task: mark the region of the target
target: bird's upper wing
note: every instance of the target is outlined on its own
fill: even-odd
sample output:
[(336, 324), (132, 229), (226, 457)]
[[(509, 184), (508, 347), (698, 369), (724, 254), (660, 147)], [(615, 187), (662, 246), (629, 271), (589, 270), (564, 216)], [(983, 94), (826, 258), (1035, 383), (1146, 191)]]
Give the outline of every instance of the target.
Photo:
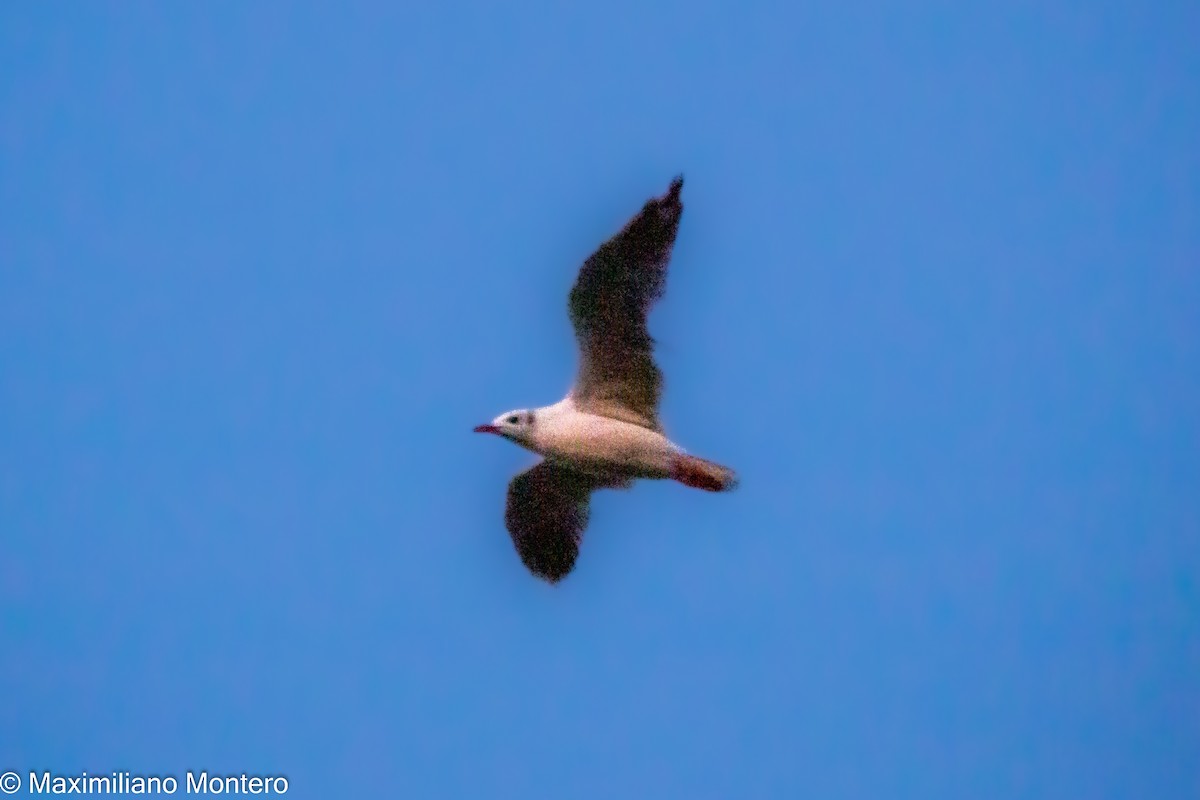
[(649, 200), (638, 214), (619, 233), (601, 246), (583, 265), (569, 297), (569, 311), (581, 352), (579, 372), (570, 396), (580, 410), (633, 423), (654, 430), (660, 430), (657, 412), (662, 376), (652, 357), (654, 342), (647, 330), (646, 319), (649, 309), (663, 293), (667, 268), (683, 208), (680, 198), (682, 177), (673, 180), (666, 195)]
[(527, 568), (535, 575), (553, 583), (558, 581), (571, 571), (577, 558), (580, 541), (588, 522), (590, 493), (599, 487), (625, 485), (619, 481), (609, 481), (579, 472), (549, 461), (544, 460), (511, 480), (506, 503), (505, 522), (517, 551)]

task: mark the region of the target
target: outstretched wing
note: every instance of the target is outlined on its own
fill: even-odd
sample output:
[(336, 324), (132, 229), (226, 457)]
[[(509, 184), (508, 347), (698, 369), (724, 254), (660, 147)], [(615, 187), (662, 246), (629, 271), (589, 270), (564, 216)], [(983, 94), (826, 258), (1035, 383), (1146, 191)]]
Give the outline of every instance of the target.
[(654, 342), (647, 330), (646, 316), (653, 303), (663, 295), (667, 268), (683, 208), (680, 198), (683, 177), (677, 177), (663, 196), (651, 199), (623, 230), (600, 247), (583, 265), (569, 297), (569, 311), (581, 352), (579, 372), (571, 394), (577, 407), (586, 412), (621, 420), (660, 431), (657, 410), (661, 388), (661, 374), (652, 357)]
[(588, 522), (590, 493), (600, 485), (595, 478), (547, 461), (542, 461), (514, 478), (510, 483), (506, 505), (505, 522), (518, 553), (524, 563), (533, 574), (553, 583), (567, 575), (574, 566), (583, 532)]

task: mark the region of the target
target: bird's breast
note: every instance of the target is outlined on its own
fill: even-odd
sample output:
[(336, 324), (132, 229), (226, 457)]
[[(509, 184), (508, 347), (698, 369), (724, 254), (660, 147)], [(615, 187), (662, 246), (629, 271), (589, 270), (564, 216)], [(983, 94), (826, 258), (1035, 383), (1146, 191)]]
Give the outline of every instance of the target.
[(669, 473), (671, 458), (678, 450), (666, 437), (659, 433), (630, 423), (581, 412), (575, 412), (539, 421), (535, 439), (538, 451), (545, 456), (570, 463), (583, 470), (634, 477), (659, 478), (666, 477)]

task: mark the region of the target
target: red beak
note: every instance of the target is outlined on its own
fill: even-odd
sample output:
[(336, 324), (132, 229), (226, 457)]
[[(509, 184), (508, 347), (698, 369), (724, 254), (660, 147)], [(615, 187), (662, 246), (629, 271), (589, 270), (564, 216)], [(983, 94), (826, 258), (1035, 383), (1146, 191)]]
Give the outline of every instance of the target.
[(496, 426), (491, 424), (477, 425), (473, 430), (475, 433), (485, 433), (500, 434), (500, 429)]

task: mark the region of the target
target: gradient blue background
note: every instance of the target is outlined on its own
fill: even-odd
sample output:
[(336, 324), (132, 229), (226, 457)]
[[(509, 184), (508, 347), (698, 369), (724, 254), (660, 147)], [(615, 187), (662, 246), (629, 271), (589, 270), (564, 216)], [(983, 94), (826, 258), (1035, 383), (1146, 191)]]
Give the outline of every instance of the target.
[[(287, 5), (235, 3), (4, 4), (0, 26), (0, 770), (286, 773), (295, 797), (448, 797), (1197, 798), (1200, 788), (1200, 11), (1194, 3), (696, 3)], [(564, 300), (579, 262), (682, 170), (686, 208), (666, 299), (651, 320), (667, 381), (663, 412), (669, 433), (691, 450), (738, 467), (742, 490), (719, 497), (659, 483), (599, 496), (576, 573), (555, 588), (527, 576), (501, 525), (505, 483), (533, 457), (469, 428), (509, 408), (557, 401), (575, 366)]]

